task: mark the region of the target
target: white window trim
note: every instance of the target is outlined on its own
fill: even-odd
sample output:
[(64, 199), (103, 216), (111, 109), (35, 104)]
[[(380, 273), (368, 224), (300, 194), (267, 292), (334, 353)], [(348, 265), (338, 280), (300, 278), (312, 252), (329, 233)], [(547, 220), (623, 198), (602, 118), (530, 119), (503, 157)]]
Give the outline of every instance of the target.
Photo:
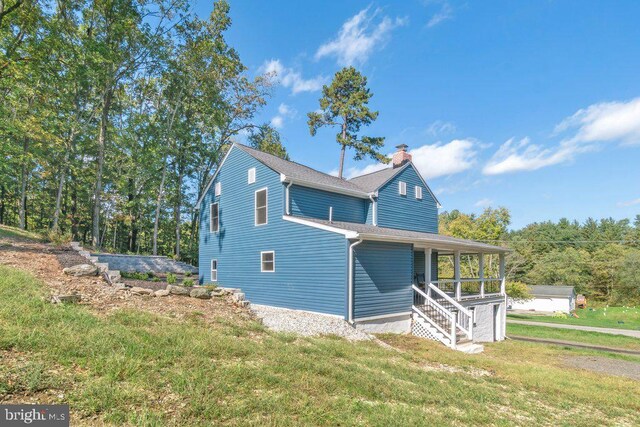
[(220, 196), (221, 194), (221, 184), (220, 182), (216, 182), (214, 188), (214, 195), (216, 196)]
[[(210, 208), (209, 213), (210, 219), (209, 217), (210, 231), (211, 233), (215, 233), (219, 232), (219, 221), (220, 217), (219, 208), (219, 203), (217, 202), (213, 202), (215, 203), (210, 203)], [(212, 221), (213, 217), (212, 213), (212, 209), (215, 204), (218, 208), (218, 216), (217, 214), (218, 219), (217, 224), (217, 228), (214, 230), (212, 226)]]
[[(271, 273), (275, 273), (276, 269), (276, 262), (275, 251), (271, 250), (272, 251), (261, 251), (260, 254), (260, 268), (261, 272)], [(273, 270), (264, 270), (263, 267), (263, 255), (267, 253), (271, 253), (273, 256)]]
[[(217, 282), (218, 280), (218, 272), (217, 259), (212, 259), (210, 265), (211, 282)], [(216, 263), (216, 267), (214, 270), (213, 265), (214, 261)], [(213, 271), (215, 271), (215, 281), (213, 278)]]
[(254, 167), (248, 169), (248, 184), (252, 184), (256, 182), (256, 168)]
[(415, 186), (415, 198), (418, 200), (422, 200), (423, 196), (422, 186)]
[(398, 193), (402, 196), (406, 196), (406, 182), (402, 181), (399, 181)]
[[(268, 223), (268, 187), (264, 187), (264, 188), (259, 189), (254, 192), (254, 225), (256, 226), (260, 226), (267, 225)], [(257, 211), (258, 213), (257, 207), (258, 209), (257, 202), (257, 193), (262, 191), (266, 191), (265, 202), (266, 202), (265, 209), (265, 223), (261, 224), (257, 224)]]

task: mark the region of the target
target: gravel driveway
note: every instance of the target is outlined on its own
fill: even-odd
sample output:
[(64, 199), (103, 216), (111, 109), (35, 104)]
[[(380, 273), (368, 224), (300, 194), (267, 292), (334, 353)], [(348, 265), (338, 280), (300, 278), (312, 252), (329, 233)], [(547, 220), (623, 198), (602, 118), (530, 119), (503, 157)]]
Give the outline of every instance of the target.
[(598, 356), (576, 356), (565, 358), (565, 363), (573, 367), (613, 375), (626, 377), (637, 380), (640, 380), (640, 363), (630, 361)]
[(251, 308), (262, 321), (264, 325), (271, 329), (276, 331), (296, 333), (305, 336), (334, 335), (340, 336), (352, 341), (359, 340), (368, 340), (373, 338), (369, 335), (350, 326), (347, 322), (340, 318), (324, 315), (295, 310), (251, 304)]

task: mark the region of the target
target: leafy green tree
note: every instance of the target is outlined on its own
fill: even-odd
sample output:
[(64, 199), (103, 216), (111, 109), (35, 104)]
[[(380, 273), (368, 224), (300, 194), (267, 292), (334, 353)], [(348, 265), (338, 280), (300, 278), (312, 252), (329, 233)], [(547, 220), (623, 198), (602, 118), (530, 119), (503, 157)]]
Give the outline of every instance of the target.
[(339, 127), (339, 132), (335, 137), (341, 148), (340, 160), (338, 175), (342, 179), (345, 153), (347, 148), (353, 148), (355, 152), (354, 159), (359, 160), (369, 157), (383, 163), (388, 163), (390, 159), (378, 151), (384, 146), (384, 137), (357, 136), (361, 128), (370, 124), (378, 118), (378, 112), (369, 110), (368, 103), (373, 95), (367, 87), (367, 78), (353, 67), (347, 67), (337, 72), (331, 84), (323, 86), (323, 95), (320, 101), (321, 112), (308, 112), (308, 123), (311, 135), (315, 136), (318, 130), (323, 127)]
[(268, 124), (263, 124), (255, 129), (248, 138), (251, 146), (256, 149), (279, 157), (289, 161), (289, 157), (286, 150), (281, 141), (279, 132), (274, 128)]

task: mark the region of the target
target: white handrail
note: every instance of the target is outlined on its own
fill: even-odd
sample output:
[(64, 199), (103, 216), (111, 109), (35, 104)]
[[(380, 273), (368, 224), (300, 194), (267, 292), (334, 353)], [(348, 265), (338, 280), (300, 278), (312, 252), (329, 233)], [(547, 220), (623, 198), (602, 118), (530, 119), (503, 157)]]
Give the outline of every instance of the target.
[[(413, 290), (424, 298), (426, 303), (434, 306), (448, 315), (452, 326), (452, 332), (445, 332), (442, 328), (437, 327), (440, 331), (449, 336), (452, 347), (455, 348), (456, 342), (455, 329), (458, 328), (463, 332), (471, 339), (473, 334), (472, 329), (472, 318), (471, 312), (449, 297), (436, 287), (434, 287), (437, 292), (453, 302), (454, 307), (458, 308), (458, 313), (465, 315), (468, 322), (468, 329), (460, 322), (458, 322), (458, 314), (444, 307), (416, 286), (412, 285)], [(435, 326), (439, 326), (434, 322), (433, 322), (413, 304), (412, 308), (419, 313), (422, 317), (426, 319)]]
[(471, 316), (471, 312), (454, 299), (452, 298), (444, 292), (437, 287), (430, 283), (429, 284), (429, 288), (437, 293), (441, 296), (447, 301), (459, 310), (468, 316)]

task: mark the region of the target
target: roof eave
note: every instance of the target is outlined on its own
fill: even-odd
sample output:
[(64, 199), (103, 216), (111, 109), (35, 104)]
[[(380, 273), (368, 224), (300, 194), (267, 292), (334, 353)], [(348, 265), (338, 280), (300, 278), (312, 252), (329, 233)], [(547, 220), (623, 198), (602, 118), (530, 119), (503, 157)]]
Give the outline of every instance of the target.
[(316, 182), (312, 182), (295, 178), (281, 174), (280, 182), (290, 183), (301, 186), (342, 194), (365, 199), (369, 199), (372, 194), (375, 194), (375, 192), (370, 193), (362, 191), (352, 190), (337, 187), (328, 185), (321, 184)]

